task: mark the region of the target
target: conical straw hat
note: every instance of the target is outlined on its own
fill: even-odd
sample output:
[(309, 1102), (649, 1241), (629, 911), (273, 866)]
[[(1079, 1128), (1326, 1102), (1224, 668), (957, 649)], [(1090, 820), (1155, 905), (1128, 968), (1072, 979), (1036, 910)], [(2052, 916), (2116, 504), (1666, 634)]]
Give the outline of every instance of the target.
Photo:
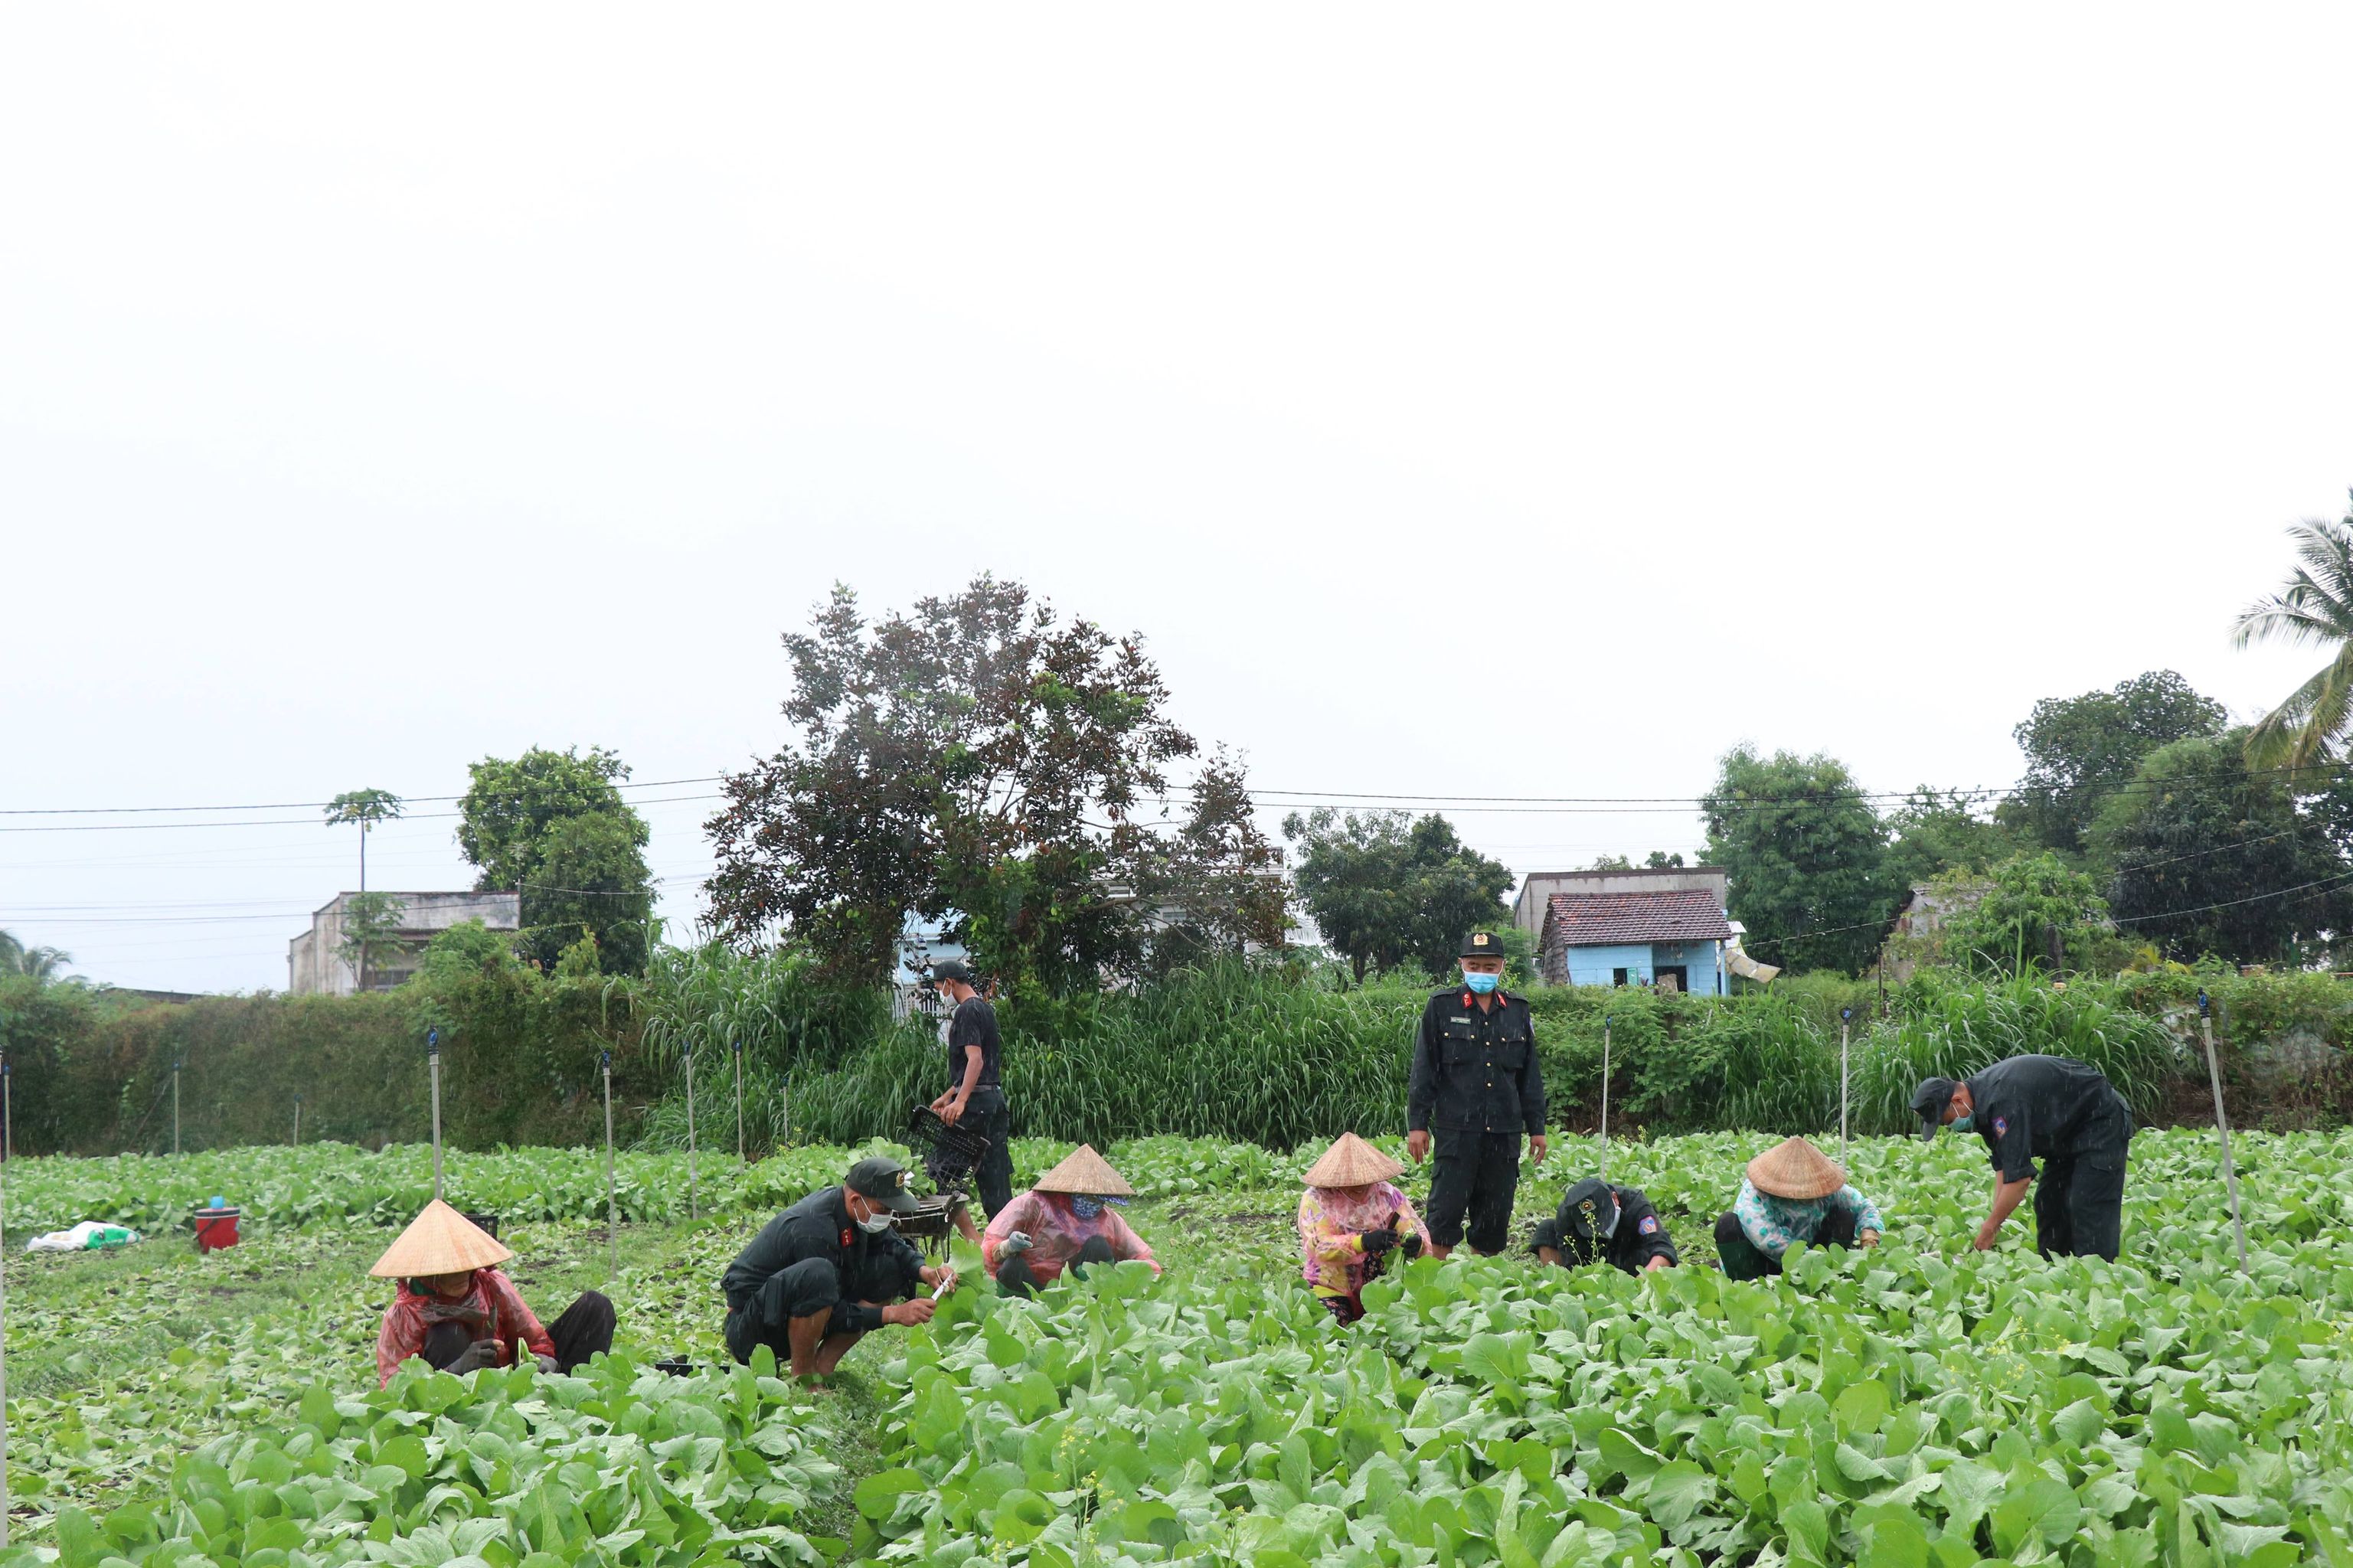
[(511, 1251), (438, 1197), (405, 1229), (370, 1271), (375, 1278), (422, 1278), (470, 1271), (506, 1261), (512, 1257)]
[(1343, 1133), (1305, 1173), (1306, 1185), (1323, 1188), (1345, 1188), (1366, 1185), (1393, 1178), (1404, 1169), (1399, 1163), (1351, 1131)]
[(1042, 1175), (1034, 1184), (1034, 1191), (1098, 1196), (1133, 1196), (1134, 1189), (1089, 1145), (1082, 1144), (1071, 1155)]
[(1746, 1165), (1746, 1177), (1761, 1194), (1793, 1200), (1810, 1200), (1831, 1195), (1847, 1184), (1847, 1172), (1803, 1137), (1793, 1137), (1757, 1156)]

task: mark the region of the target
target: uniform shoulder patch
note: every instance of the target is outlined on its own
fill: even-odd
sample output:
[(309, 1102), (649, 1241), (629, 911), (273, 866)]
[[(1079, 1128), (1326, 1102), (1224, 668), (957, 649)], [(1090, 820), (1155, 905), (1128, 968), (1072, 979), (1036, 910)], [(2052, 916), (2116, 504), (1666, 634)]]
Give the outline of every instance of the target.
[(1660, 1227), (1659, 1221), (1655, 1215), (1644, 1215), (1638, 1225), (1638, 1233), (1646, 1236), (1657, 1233)]
[(2005, 1118), (1997, 1115), (1992, 1121), (1993, 1130), (1998, 1137), (2006, 1135), (2007, 1130), (2007, 1122)]

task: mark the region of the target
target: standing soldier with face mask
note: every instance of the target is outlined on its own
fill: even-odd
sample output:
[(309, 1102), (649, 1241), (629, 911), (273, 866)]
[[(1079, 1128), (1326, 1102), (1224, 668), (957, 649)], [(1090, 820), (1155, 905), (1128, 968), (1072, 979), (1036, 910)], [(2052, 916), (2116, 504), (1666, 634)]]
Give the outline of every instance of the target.
[(1427, 1222), (1430, 1256), (1443, 1259), (1467, 1231), (1473, 1250), (1492, 1256), (1505, 1249), (1520, 1165), (1520, 1139), (1525, 1132), (1533, 1162), (1546, 1158), (1545, 1094), (1528, 1003), (1502, 991), (1503, 945), (1494, 932), (1476, 931), (1461, 946), (1462, 985), (1438, 991), (1427, 1002), (1414, 1047), (1409, 1090), (1408, 1152), (1418, 1164), (1430, 1153), (1436, 1132), (1436, 1153)]

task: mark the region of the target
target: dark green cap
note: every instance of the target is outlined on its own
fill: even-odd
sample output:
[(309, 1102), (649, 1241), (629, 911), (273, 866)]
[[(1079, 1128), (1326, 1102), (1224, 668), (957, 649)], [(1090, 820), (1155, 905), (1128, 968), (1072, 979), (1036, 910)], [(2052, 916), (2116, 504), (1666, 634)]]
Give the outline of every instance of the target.
[(847, 1173), (844, 1184), (848, 1189), (873, 1202), (883, 1204), (898, 1214), (916, 1213), (920, 1205), (908, 1188), (910, 1174), (905, 1166), (887, 1156), (871, 1156), (857, 1162)]
[(1499, 936), (1492, 931), (1480, 931), (1470, 933), (1464, 938), (1459, 958), (1487, 958), (1504, 959), (1504, 949)]

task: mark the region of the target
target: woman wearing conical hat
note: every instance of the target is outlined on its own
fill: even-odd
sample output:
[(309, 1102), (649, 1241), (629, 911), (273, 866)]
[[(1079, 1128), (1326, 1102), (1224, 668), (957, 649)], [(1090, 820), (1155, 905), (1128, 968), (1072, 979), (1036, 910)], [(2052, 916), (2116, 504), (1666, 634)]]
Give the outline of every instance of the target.
[(587, 1290), (550, 1326), (543, 1326), (498, 1266), (513, 1256), (506, 1247), (438, 1197), (411, 1223), (372, 1269), (372, 1276), (399, 1280), (396, 1296), (384, 1316), (376, 1353), (380, 1384), (387, 1384), (404, 1362), (416, 1357), (436, 1368), (459, 1374), (515, 1363), (520, 1349), (533, 1354), (541, 1372), (570, 1372), (611, 1347), (616, 1325), (615, 1308), (602, 1293)]
[(1352, 1132), (1345, 1132), (1308, 1169), (1297, 1219), (1303, 1276), (1315, 1295), (1341, 1324), (1353, 1323), (1363, 1316), (1361, 1292), (1366, 1281), (1379, 1275), (1390, 1252), (1401, 1250), (1408, 1258), (1419, 1257), (1424, 1245), (1420, 1218), (1394, 1181), (1403, 1166)]
[(1883, 1221), (1875, 1205), (1848, 1183), (1846, 1171), (1802, 1137), (1792, 1137), (1750, 1161), (1733, 1210), (1720, 1216), (1715, 1226), (1715, 1241), (1724, 1273), (1732, 1279), (1749, 1279), (1782, 1272), (1782, 1257), (1794, 1243), (1870, 1247), (1879, 1241)]
[(1133, 1194), (1133, 1187), (1090, 1146), (1084, 1144), (993, 1215), (983, 1237), (984, 1262), (1007, 1294), (1026, 1295), (1072, 1268), (1101, 1262), (1139, 1260), (1162, 1272), (1151, 1250), (1111, 1205)]

